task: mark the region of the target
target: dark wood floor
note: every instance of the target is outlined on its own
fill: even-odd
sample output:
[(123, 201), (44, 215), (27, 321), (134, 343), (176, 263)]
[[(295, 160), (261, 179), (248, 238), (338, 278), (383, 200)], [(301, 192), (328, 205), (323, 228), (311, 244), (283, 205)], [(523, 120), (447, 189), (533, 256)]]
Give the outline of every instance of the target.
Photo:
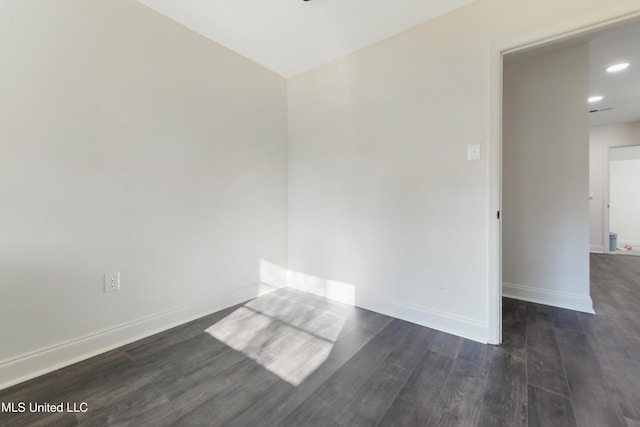
[(592, 290), (597, 316), (540, 305), (504, 299), (504, 345), (485, 345), (364, 310), (349, 307), (291, 290), (284, 290), (217, 313), (0, 392), (1, 402), (87, 402), (89, 412), (73, 414), (0, 414), (0, 425), (105, 425), (266, 426), (336, 425), (355, 426), (581, 426), (640, 426), (640, 257), (591, 255)]

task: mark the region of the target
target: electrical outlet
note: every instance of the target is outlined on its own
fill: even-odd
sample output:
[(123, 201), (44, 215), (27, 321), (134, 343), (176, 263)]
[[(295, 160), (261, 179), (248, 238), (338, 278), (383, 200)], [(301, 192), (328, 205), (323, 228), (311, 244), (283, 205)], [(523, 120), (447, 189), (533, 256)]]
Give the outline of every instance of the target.
[(108, 273), (104, 275), (104, 293), (110, 292), (114, 292), (120, 290), (120, 272), (114, 273)]

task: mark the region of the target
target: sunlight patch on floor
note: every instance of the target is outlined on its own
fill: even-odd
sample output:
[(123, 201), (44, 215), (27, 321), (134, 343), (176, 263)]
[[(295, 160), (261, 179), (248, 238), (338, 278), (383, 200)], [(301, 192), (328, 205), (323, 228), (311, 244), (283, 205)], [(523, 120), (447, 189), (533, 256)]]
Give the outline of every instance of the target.
[(272, 293), (252, 300), (206, 330), (213, 337), (223, 342), (233, 349), (242, 353), (282, 379), (295, 386), (299, 385), (327, 359), (345, 323), (347, 311), (327, 310), (297, 301), (279, 293)]

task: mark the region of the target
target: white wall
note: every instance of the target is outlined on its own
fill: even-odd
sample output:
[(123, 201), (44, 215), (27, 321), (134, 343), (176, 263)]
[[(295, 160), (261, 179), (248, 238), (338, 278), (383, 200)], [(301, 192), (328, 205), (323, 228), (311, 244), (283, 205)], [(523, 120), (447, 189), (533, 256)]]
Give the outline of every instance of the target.
[[(613, 5), (611, 0), (533, 1), (481, 0), (456, 11), (289, 80), (289, 267), (305, 274), (353, 284), (357, 304), (482, 341), (487, 339), (489, 222), (496, 213), (488, 214), (489, 180), (487, 145), (489, 106), (489, 54), (491, 44), (567, 20), (601, 7)], [(467, 144), (482, 144), (482, 161), (467, 161)], [(304, 289), (308, 285), (291, 283)]]
[(640, 122), (628, 122), (594, 127), (590, 128), (590, 235), (590, 248), (592, 252), (606, 252), (608, 248), (607, 220), (608, 221), (607, 203), (609, 195), (609, 148), (633, 145), (640, 145)]
[[(0, 316), (1, 360), (18, 359), (0, 364), (0, 385), (55, 365), (186, 319), (258, 291), (251, 284), (259, 281), (258, 264), (261, 259), (281, 266), (286, 263), (286, 181), (284, 80), (129, 0), (22, 0), (0, 2), (0, 116), (0, 171), (0, 261), (2, 294)], [(466, 161), (467, 145), (480, 143), (485, 154), (488, 131), (489, 45), (571, 19), (604, 6), (638, 4), (635, 0), (582, 0), (519, 2), (508, 0), (479, 0), (474, 4), (289, 80), (289, 260), (297, 271), (333, 279), (332, 286), (355, 284), (358, 304), (480, 340), (486, 340), (487, 308), (488, 216), (489, 170), (486, 154), (479, 162)], [(123, 290), (107, 295), (101, 293), (103, 272), (121, 271)], [(51, 351), (37, 352), (62, 343), (68, 344)]]
[[(286, 80), (165, 18), (133, 0), (19, 0), (0, 3), (0, 118), (0, 272), (0, 386), (52, 367), (249, 298), (259, 292), (260, 260), (286, 266)], [(123, 288), (117, 293), (102, 294), (103, 273), (120, 271)]]
[(631, 147), (620, 147), (612, 149), (610, 155), (610, 231), (618, 233), (618, 244), (628, 244), (634, 246), (640, 246), (640, 199), (638, 190), (640, 186), (640, 145)]
[(588, 161), (589, 147), (587, 98), (589, 87), (589, 48), (587, 42), (577, 45), (505, 63), (503, 91), (503, 219), (502, 238), (504, 295), (536, 302), (591, 312), (592, 305), (589, 293), (589, 250)]

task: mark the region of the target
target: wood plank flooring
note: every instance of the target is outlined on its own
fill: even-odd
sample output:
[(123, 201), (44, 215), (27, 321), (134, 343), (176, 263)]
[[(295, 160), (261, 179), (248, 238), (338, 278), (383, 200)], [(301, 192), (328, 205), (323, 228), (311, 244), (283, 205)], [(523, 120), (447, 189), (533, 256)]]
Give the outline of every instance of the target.
[(287, 288), (205, 317), (0, 392), (0, 402), (88, 403), (87, 413), (0, 413), (0, 426), (414, 426), (622, 426), (640, 426), (640, 257), (591, 255), (592, 294), (597, 316), (505, 298), (503, 316), (503, 346), (484, 345), (372, 312), (350, 307)]

